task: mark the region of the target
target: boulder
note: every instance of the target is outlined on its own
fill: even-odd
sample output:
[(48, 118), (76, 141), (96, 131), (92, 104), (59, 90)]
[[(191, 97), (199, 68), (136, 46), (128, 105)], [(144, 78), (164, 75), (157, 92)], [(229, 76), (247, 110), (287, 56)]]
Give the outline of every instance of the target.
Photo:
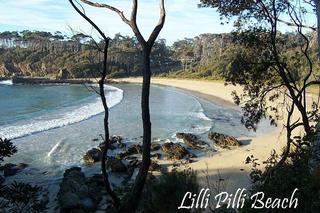
[(132, 159), (134, 160), (130, 160), (128, 164), (130, 168), (131, 167), (133, 168), (137, 168), (142, 164), (140, 163), (142, 162), (137, 159)]
[(215, 144), (223, 148), (227, 148), (231, 146), (238, 146), (242, 145), (235, 137), (226, 135), (224, 134), (213, 132), (209, 132), (208, 134), (208, 138), (213, 141), (215, 142)]
[[(121, 136), (112, 136), (108, 139), (110, 140), (110, 144), (109, 149), (113, 150), (114, 148), (115, 150), (117, 145), (120, 148), (124, 148), (125, 146), (126, 145), (122, 143), (123, 139)], [(98, 146), (98, 148), (102, 151), (104, 147), (104, 141), (102, 144), (101, 142)]]
[(125, 173), (127, 171), (127, 167), (126, 166), (122, 161), (123, 160), (119, 159), (113, 157), (109, 157), (107, 160), (107, 164), (106, 162), (107, 168), (110, 168), (112, 172), (119, 173)]
[(161, 145), (161, 148), (165, 155), (168, 159), (174, 159), (178, 160), (183, 158), (190, 153), (183, 147), (179, 144), (174, 143), (170, 142), (171, 143), (165, 143)]
[(137, 144), (134, 144), (130, 146), (127, 148), (128, 155), (138, 154), (142, 154), (142, 149), (141, 145)]
[(152, 143), (151, 146), (151, 150), (152, 152), (157, 151), (161, 149), (161, 145), (157, 143)]
[(208, 148), (208, 144), (205, 142), (199, 139), (196, 135), (189, 133), (176, 133), (176, 137), (180, 139), (183, 139), (184, 143), (190, 147), (191, 148), (199, 150), (202, 149)]
[(155, 161), (151, 161), (150, 168), (149, 166), (149, 171), (161, 171), (161, 166), (157, 163)]
[(159, 153), (154, 153), (156, 154), (151, 154), (151, 158), (155, 158), (159, 160), (160, 158), (161, 160), (161, 154)]
[(102, 156), (102, 154), (101, 150), (94, 148), (90, 150), (83, 156), (83, 159), (86, 165), (91, 165), (95, 163), (100, 161)]
[(3, 170), (4, 174), (2, 174), (6, 177), (7, 176), (12, 176), (16, 174), (21, 171), (27, 167), (28, 167), (28, 164), (21, 163), (17, 164), (19, 165), (8, 163), (3, 166), (2, 166), (1, 170)]
[(124, 139), (120, 136), (119, 136), (113, 135), (115, 136), (111, 136), (109, 140), (110, 140), (110, 144), (115, 144), (113, 143), (121, 144), (123, 140)]
[(91, 178), (86, 178), (84, 174), (79, 167), (73, 167), (65, 171), (63, 179), (61, 183), (60, 182), (60, 187), (59, 191), (57, 195), (57, 199), (62, 212), (94, 212), (102, 197), (101, 189), (103, 189), (101, 182), (97, 184), (97, 177), (95, 176)]
[(0, 176), (0, 186), (5, 182), (5, 178), (1, 175)]

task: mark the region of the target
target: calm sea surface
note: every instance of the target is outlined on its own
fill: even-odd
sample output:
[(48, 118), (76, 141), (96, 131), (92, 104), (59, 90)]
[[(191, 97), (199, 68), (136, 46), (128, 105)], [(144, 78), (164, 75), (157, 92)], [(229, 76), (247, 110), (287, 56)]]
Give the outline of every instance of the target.
[[(60, 179), (65, 169), (72, 166), (83, 166), (82, 157), (86, 151), (98, 145), (101, 141), (92, 141), (103, 133), (103, 109), (98, 96), (83, 85), (12, 85), (8, 82), (1, 82), (0, 87), (0, 137), (12, 138), (19, 152), (11, 158), (6, 160), (15, 163), (23, 162), (31, 165), (26, 171), (14, 177), (41, 183), (55, 182)], [(176, 141), (175, 132), (189, 132), (197, 134), (206, 139), (207, 132), (211, 130), (236, 136), (247, 136), (251, 134), (240, 123), (241, 110), (234, 107), (222, 107), (196, 97), (176, 88), (168, 87), (152, 86), (150, 104), (151, 108), (152, 130), (153, 141)], [(142, 128), (140, 104), (140, 98), (141, 86), (133, 84), (117, 84), (107, 87), (107, 98), (110, 108), (110, 132), (114, 135), (120, 135), (130, 142), (141, 142)], [(86, 171), (99, 172), (99, 166), (85, 168)]]

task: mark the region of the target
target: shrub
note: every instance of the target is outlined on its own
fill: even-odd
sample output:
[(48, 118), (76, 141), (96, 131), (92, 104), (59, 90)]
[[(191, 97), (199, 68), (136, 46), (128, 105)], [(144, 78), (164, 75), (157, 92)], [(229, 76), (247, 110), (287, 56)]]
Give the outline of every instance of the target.
[[(303, 148), (304, 149), (297, 150), (290, 154), (286, 162), (275, 170), (273, 170), (279, 159), (278, 155), (274, 152), (271, 155), (267, 161), (262, 163), (266, 166), (264, 171), (257, 169), (258, 164), (256, 159), (250, 159), (253, 164), (253, 168), (251, 174), (250, 174), (253, 185), (250, 193), (253, 194), (259, 192), (264, 192), (265, 197), (278, 198), (290, 198), (293, 192), (297, 188), (298, 190), (294, 197), (298, 199), (298, 205), (296, 209), (272, 209), (272, 212), (295, 212), (308, 213), (319, 212), (320, 204), (320, 176), (311, 172), (309, 166), (308, 166), (310, 155), (309, 149)], [(251, 209), (252, 201), (248, 199), (244, 207), (241, 211), (246, 213), (257, 212), (258, 209)], [(260, 209), (258, 212), (270, 212), (270, 209)], [(270, 173), (271, 169), (274, 171)]]
[[(143, 212), (155, 212), (159, 213), (182, 212), (191, 212), (185, 209), (179, 211), (178, 209), (184, 196), (186, 192), (197, 193), (199, 192), (199, 186), (197, 180), (197, 174), (191, 170), (187, 170), (182, 172), (176, 172), (165, 173), (158, 178), (147, 184), (145, 190), (144, 194), (141, 208)], [(188, 206), (187, 202), (184, 203)]]

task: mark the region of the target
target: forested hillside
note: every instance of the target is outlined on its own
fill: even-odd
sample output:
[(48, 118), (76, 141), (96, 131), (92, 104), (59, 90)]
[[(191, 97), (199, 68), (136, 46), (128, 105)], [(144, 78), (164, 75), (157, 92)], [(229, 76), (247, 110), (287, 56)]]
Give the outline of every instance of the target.
[[(98, 71), (102, 60), (102, 53), (98, 52), (102, 43), (97, 43), (90, 37), (81, 33), (69, 37), (59, 32), (52, 33), (48, 32), (30, 31), (23, 31), (21, 32), (4, 32), (0, 33), (0, 76), (43, 76), (60, 79), (63, 78), (78, 78), (95, 77), (99, 75)], [(170, 46), (167, 45), (165, 40), (161, 39), (156, 42), (152, 54), (152, 59), (151, 63), (153, 74), (172, 77), (197, 78), (217, 79), (222, 78), (231, 67), (235, 65), (233, 60), (239, 52), (245, 52), (247, 47), (241, 46), (236, 42), (239, 37), (234, 34), (203, 34), (194, 38), (181, 40), (174, 43)], [(124, 36), (117, 34), (112, 40), (109, 50), (109, 68), (110, 76), (115, 77), (139, 76), (141, 69), (141, 51), (137, 41), (134, 37)], [(284, 47), (289, 57), (294, 57), (296, 51), (299, 47), (299, 38), (294, 32), (281, 35), (286, 44)], [(315, 35), (309, 34), (312, 39), (311, 46), (314, 47), (310, 50), (315, 51)]]

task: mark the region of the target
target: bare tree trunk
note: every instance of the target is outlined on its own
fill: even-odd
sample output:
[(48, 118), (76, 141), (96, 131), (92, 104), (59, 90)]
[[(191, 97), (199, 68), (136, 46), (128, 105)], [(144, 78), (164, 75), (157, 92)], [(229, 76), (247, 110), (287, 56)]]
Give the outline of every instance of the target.
[[(114, 206), (117, 208), (119, 207), (120, 203), (119, 199), (115, 193), (112, 189), (109, 181), (108, 176), (106, 169), (106, 164), (105, 162), (107, 157), (107, 153), (109, 148), (110, 143), (109, 136), (109, 127), (108, 123), (109, 115), (109, 109), (107, 103), (106, 97), (105, 96), (104, 85), (107, 74), (107, 68), (108, 50), (109, 46), (110, 38), (106, 37), (105, 35), (100, 29), (91, 19), (86, 16), (84, 12), (80, 11), (74, 3), (73, 0), (69, 0), (69, 1), (73, 7), (85, 20), (91, 24), (91, 26), (95, 28), (103, 38), (105, 42), (103, 50), (99, 50), (103, 52), (103, 64), (102, 71), (100, 71), (101, 77), (99, 81), (99, 92), (96, 91), (99, 95), (104, 108), (104, 144), (102, 152), (101, 163), (101, 168), (107, 193), (109, 194), (113, 201)], [(99, 48), (99, 46), (96, 47)]]
[(135, 212), (134, 210), (137, 209), (148, 173), (151, 161), (150, 158), (151, 136), (151, 132), (150, 109), (149, 105), (150, 87), (151, 76), (150, 61), (150, 55), (151, 49), (147, 46), (143, 51), (143, 79), (141, 99), (141, 105), (143, 125), (143, 142), (142, 149), (143, 153), (142, 158), (142, 163), (138, 175), (137, 175), (133, 189), (129, 198), (123, 205), (120, 211), (124, 213)]
[(317, 24), (317, 50), (318, 58), (320, 58), (320, 0), (314, 0), (314, 1), (316, 8)]

